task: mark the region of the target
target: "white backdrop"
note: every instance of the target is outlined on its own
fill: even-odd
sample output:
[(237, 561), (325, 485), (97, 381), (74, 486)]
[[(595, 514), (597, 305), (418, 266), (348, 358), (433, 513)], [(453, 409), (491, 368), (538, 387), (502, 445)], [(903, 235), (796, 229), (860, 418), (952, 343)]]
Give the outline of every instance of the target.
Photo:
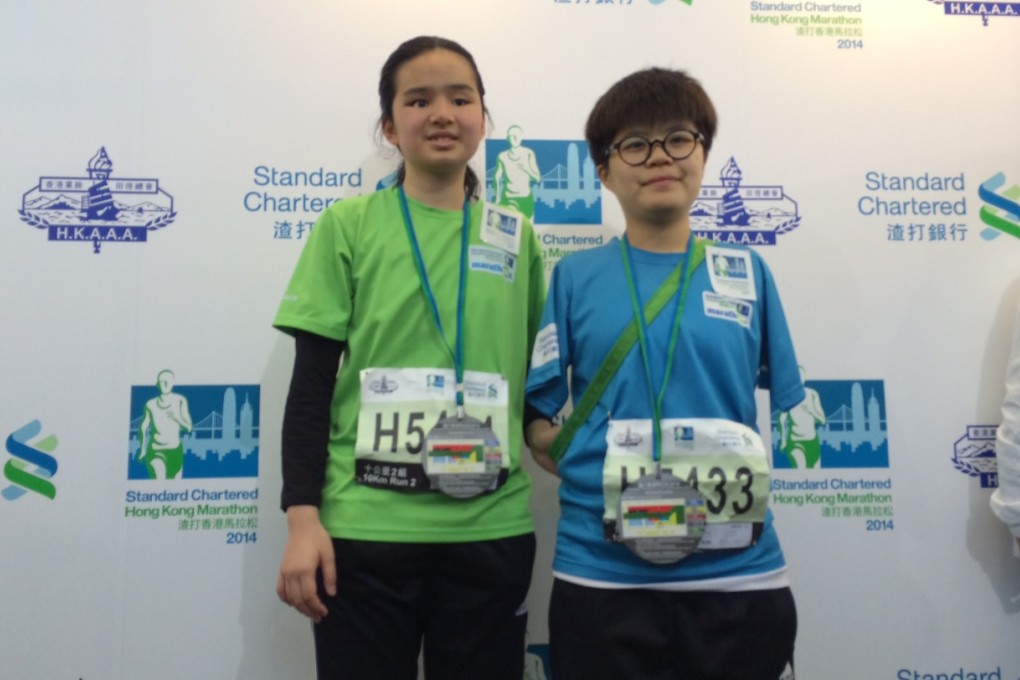
[[(1020, 295), (1020, 177), (1019, 3), (862, 0), (858, 3), (677, 0), (488, 0), (133, 3), (111, 0), (82, 4), (15, 0), (0, 7), (0, 201), (3, 350), (0, 354), (0, 430), (5, 442), (0, 493), (0, 569), (5, 596), (0, 612), (0, 677), (21, 679), (312, 678), (310, 626), (276, 601), (273, 586), (286, 530), (279, 510), (279, 428), (292, 357), (291, 343), (269, 325), (320, 200), (370, 192), (395, 164), (375, 136), (377, 71), (396, 44), (417, 34), (440, 34), (473, 51), (485, 81), (493, 125), (476, 167), (490, 168), (511, 124), (538, 153), (546, 187), (556, 186), (556, 155), (583, 139), (583, 123), (597, 96), (623, 75), (650, 64), (686, 68), (704, 83), (722, 119), (705, 177), (714, 186), (731, 157), (742, 172), (741, 195), (761, 225), (718, 231), (718, 196), (705, 191), (703, 226), (721, 239), (761, 232), (776, 243), (758, 246), (776, 275), (806, 377), (822, 396), (834, 447), (870, 407), (884, 455), (839, 467), (834, 453), (812, 470), (776, 469), (785, 502), (774, 504), (799, 606), (798, 677), (830, 680), (1020, 678), (1020, 563), (987, 507), (993, 468), (985, 427), (997, 424), (1012, 315)], [(164, 368), (190, 405), (195, 432), (182, 480), (141, 479), (127, 461)], [(531, 467), (539, 547), (531, 598), (531, 677), (540, 678), (556, 512), (555, 481)], [(607, 193), (588, 224), (570, 224), (554, 206), (537, 227), (550, 259), (620, 229), (622, 213)], [(272, 170), (333, 173), (335, 187), (267, 185)], [(881, 481), (885, 498), (839, 498), (839, 486)], [(772, 431), (766, 395), (759, 418), (764, 435)], [(94, 211), (112, 196), (116, 222)], [(930, 203), (948, 202), (950, 214), (922, 214)], [(863, 400), (838, 403), (858, 383)]]

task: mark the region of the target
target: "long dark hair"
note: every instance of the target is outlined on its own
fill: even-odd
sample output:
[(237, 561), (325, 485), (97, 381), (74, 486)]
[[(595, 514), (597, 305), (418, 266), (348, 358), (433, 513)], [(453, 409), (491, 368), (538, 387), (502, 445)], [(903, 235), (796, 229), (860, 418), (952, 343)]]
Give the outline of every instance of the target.
[[(393, 104), (396, 94), (396, 79), (399, 68), (407, 62), (431, 50), (446, 50), (461, 56), (468, 62), (475, 76), (477, 90), (481, 99), (484, 115), (489, 116), (484, 101), (485, 90), (479, 71), (472, 55), (457, 42), (437, 36), (418, 36), (402, 43), (388, 58), (381, 69), (378, 89), (381, 113), (379, 123), (393, 120)], [(465, 176), (465, 194), (473, 199), (479, 195), (481, 187), (479, 180), (472, 168), (467, 166)], [(396, 185), (402, 184), (406, 173), (405, 164), (402, 160), (397, 171)]]

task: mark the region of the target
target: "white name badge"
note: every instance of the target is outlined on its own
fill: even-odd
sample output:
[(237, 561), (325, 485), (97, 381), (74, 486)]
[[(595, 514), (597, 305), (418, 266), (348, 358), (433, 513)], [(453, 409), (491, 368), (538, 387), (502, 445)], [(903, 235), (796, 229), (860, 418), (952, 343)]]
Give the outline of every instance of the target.
[(515, 210), (486, 203), (482, 206), (482, 221), (480, 235), (482, 241), (499, 248), (514, 256), (518, 255), (520, 246), (523, 216)]
[(755, 280), (753, 273), (751, 255), (749, 251), (739, 250), (714, 246), (705, 246), (706, 262), (712, 287), (715, 292), (728, 297), (749, 300), (757, 300)]
[(754, 307), (751, 303), (744, 300), (728, 297), (709, 291), (703, 291), (703, 309), (706, 317), (719, 319), (734, 322), (746, 329), (750, 328), (752, 320)]
[(505, 281), (512, 283), (515, 277), (517, 257), (506, 252), (501, 249), (485, 246), (471, 246), (469, 250), (468, 265), (471, 271), (483, 272), (502, 277)]

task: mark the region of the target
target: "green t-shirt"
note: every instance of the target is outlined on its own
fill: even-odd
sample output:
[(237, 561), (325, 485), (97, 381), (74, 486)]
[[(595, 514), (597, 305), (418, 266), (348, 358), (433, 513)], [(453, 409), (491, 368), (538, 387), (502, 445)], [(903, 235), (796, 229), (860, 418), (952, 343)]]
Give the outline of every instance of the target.
[[(494, 492), (461, 501), (437, 492), (409, 492), (374, 488), (355, 482), (355, 444), (360, 404), (360, 371), (370, 368), (452, 368), (452, 360), (433, 319), (417, 273), (401, 212), (397, 190), (392, 188), (333, 204), (321, 215), (303, 251), (273, 324), (283, 331), (298, 329), (347, 343), (333, 395), (329, 453), (320, 512), (322, 523), (332, 537), (399, 542), (458, 542), (498, 539), (532, 531), (529, 507), (530, 481), (520, 467), (524, 381), (532, 343), (544, 304), (544, 277), (539, 247), (530, 223), (522, 217), (519, 253), (515, 257), (481, 240), (482, 203), (473, 204), (470, 212), (469, 267), (467, 277), (463, 336), (465, 370), (500, 374), (508, 381), (509, 441), (503, 443), (503, 452), (510, 457), (508, 481)], [(413, 224), (449, 347), (455, 342), (462, 212), (435, 209), (408, 199)]]

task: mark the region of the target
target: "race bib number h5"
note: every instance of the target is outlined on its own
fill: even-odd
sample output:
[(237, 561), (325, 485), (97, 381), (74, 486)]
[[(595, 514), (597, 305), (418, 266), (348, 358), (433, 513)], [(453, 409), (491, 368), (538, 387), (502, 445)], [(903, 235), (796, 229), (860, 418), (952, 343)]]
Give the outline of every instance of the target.
[[(361, 399), (355, 448), (355, 474), (357, 482), (372, 487), (414, 492), (435, 490), (423, 464), (427, 451), (429, 435), (442, 420), (456, 416), (455, 395), (455, 378), (453, 369), (410, 368), (374, 368), (361, 371)], [(508, 383), (498, 374), (466, 371), (464, 376), (465, 404), (469, 415), (491, 431), (491, 440), (508, 443)], [(443, 474), (471, 458), (449, 448), (448, 455), (436, 455), (434, 474)], [(497, 479), (492, 489), (504, 482), (509, 471), (509, 455), (501, 455), (495, 471)], [(484, 466), (488, 471), (494, 460), (490, 445), (489, 455)]]

